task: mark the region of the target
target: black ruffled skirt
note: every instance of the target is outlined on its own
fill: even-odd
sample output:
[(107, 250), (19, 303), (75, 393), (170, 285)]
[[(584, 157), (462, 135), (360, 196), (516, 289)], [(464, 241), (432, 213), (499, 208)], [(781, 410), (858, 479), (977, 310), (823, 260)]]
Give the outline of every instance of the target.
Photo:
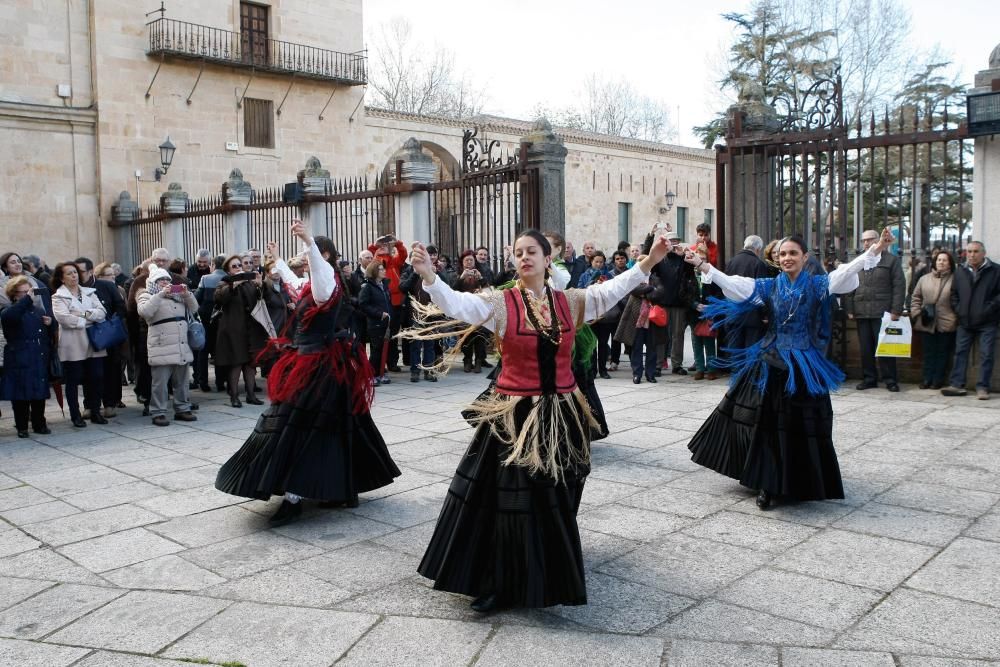
[[(476, 597), (494, 592), (503, 605), (517, 607), (542, 607), (554, 605), (580, 605), (587, 603), (583, 559), (576, 517), (589, 467), (581, 466), (565, 472), (564, 480), (558, 483), (546, 476), (530, 474), (525, 467), (502, 464), (510, 448), (492, 433), (489, 423), (481, 423), (478, 427), (452, 481), (433, 535), (418, 569), (423, 576), (433, 580), (435, 589)], [(515, 411), (515, 424), (523, 424), (532, 408), (531, 399), (520, 401)], [(584, 434), (569, 431), (559, 446), (581, 442)]]
[(832, 439), (833, 414), (829, 394), (814, 396), (801, 391), (789, 396), (784, 389), (788, 372), (771, 367), (766, 388), (762, 395), (747, 375), (731, 388), (688, 445), (694, 462), (737, 480), (744, 486), (794, 500), (840, 499), (844, 497), (840, 470)]
[(352, 415), (353, 400), (350, 388), (327, 373), (317, 373), (307, 389), (297, 393), (293, 401), (273, 403), (261, 414), (252, 433), (241, 448), (220, 469), (214, 486), (221, 491), (242, 497), (264, 499), (289, 492), (311, 499), (336, 502), (349, 502), (359, 493), (373, 490), (389, 484), (400, 474), (368, 410)]
[(584, 365), (574, 358), (573, 367), (573, 372), (576, 383), (588, 402), (593, 416), (600, 425), (599, 433), (595, 428), (592, 440), (604, 439), (610, 433), (602, 403), (597, 391), (596, 382), (598, 364), (596, 351), (595, 350), (589, 370)]

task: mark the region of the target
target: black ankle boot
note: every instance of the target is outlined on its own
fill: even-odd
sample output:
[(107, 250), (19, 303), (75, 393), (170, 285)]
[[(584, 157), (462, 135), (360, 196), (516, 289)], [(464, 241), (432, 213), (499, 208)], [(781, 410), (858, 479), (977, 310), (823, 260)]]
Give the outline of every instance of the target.
[(437, 382), (437, 377), (430, 371), (424, 371), (424, 380), (426, 381), (433, 382)]
[(269, 526), (274, 527), (283, 526), (298, 520), (301, 516), (302, 512), (302, 503), (301, 499), (298, 503), (293, 503), (286, 499), (284, 499), (276, 512), (268, 520)]
[(767, 511), (771, 507), (772, 501), (772, 497), (771, 493), (765, 490), (761, 490), (757, 496), (756, 503), (759, 509)]
[(489, 613), (497, 609), (499, 605), (498, 596), (494, 593), (490, 593), (476, 598), (476, 599), (471, 602), (470, 607), (475, 611), (481, 613)]

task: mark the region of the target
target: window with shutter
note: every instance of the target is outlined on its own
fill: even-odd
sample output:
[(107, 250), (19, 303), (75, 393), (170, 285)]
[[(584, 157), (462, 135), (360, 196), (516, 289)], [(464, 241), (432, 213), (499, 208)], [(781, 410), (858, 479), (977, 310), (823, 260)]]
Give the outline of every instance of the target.
[(273, 101), (250, 98), (244, 98), (243, 102), (244, 118), (244, 147), (274, 148), (274, 122)]

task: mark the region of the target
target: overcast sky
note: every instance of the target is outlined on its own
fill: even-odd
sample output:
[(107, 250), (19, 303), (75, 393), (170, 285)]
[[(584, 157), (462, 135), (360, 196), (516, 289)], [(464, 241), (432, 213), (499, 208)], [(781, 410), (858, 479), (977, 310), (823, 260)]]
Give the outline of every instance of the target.
[[(399, 15), (411, 21), (416, 39), (430, 45), (439, 44), (455, 52), (457, 67), (475, 73), (476, 82), (488, 91), (486, 112), (526, 119), (537, 103), (556, 108), (572, 105), (579, 96), (582, 80), (591, 73), (627, 78), (641, 92), (664, 101), (675, 117), (681, 145), (698, 145), (690, 127), (702, 124), (725, 105), (716, 84), (718, 67), (734, 32), (720, 14), (747, 11), (749, 0), (703, 0), (687, 2), (660, 0), (438, 0), (419, 2), (412, 0), (364, 0), (365, 32)], [(952, 58), (962, 81), (971, 85), (974, 73), (986, 68), (989, 54), (1000, 38), (1000, 0), (906, 0), (911, 10), (912, 45), (938, 45)]]

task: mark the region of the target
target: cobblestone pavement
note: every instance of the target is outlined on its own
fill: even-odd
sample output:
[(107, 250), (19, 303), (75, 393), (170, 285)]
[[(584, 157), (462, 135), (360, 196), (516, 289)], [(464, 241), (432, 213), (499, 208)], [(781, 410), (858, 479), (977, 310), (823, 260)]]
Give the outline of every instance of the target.
[(847, 500), (786, 505), (762, 514), (747, 489), (690, 463), (685, 444), (725, 391), (723, 381), (701, 382), (667, 374), (658, 385), (633, 385), (626, 370), (599, 384), (613, 434), (594, 446), (594, 462), (579, 519), (588, 574), (589, 606), (476, 615), (468, 599), (434, 591), (415, 571), (454, 470), (472, 432), (457, 414), (486, 384), (485, 375), (453, 373), (436, 384), (411, 384), (403, 373), (378, 390), (374, 412), (403, 475), (390, 487), (366, 495), (354, 510), (310, 509), (300, 523), (270, 531), (265, 520), (279, 502), (246, 502), (213, 490), (215, 471), (249, 434), (259, 408), (231, 409), (216, 395), (194, 394), (202, 403), (197, 423), (157, 428), (131, 408), (105, 426), (76, 430), (52, 412), (53, 435), (17, 440), (6, 403), (0, 433), (0, 665), (164, 667), (181, 659), (261, 665), (726, 665), (959, 667), (1000, 659), (1000, 400), (949, 399), (908, 386), (900, 393), (845, 390), (834, 398), (836, 442), (846, 483)]

